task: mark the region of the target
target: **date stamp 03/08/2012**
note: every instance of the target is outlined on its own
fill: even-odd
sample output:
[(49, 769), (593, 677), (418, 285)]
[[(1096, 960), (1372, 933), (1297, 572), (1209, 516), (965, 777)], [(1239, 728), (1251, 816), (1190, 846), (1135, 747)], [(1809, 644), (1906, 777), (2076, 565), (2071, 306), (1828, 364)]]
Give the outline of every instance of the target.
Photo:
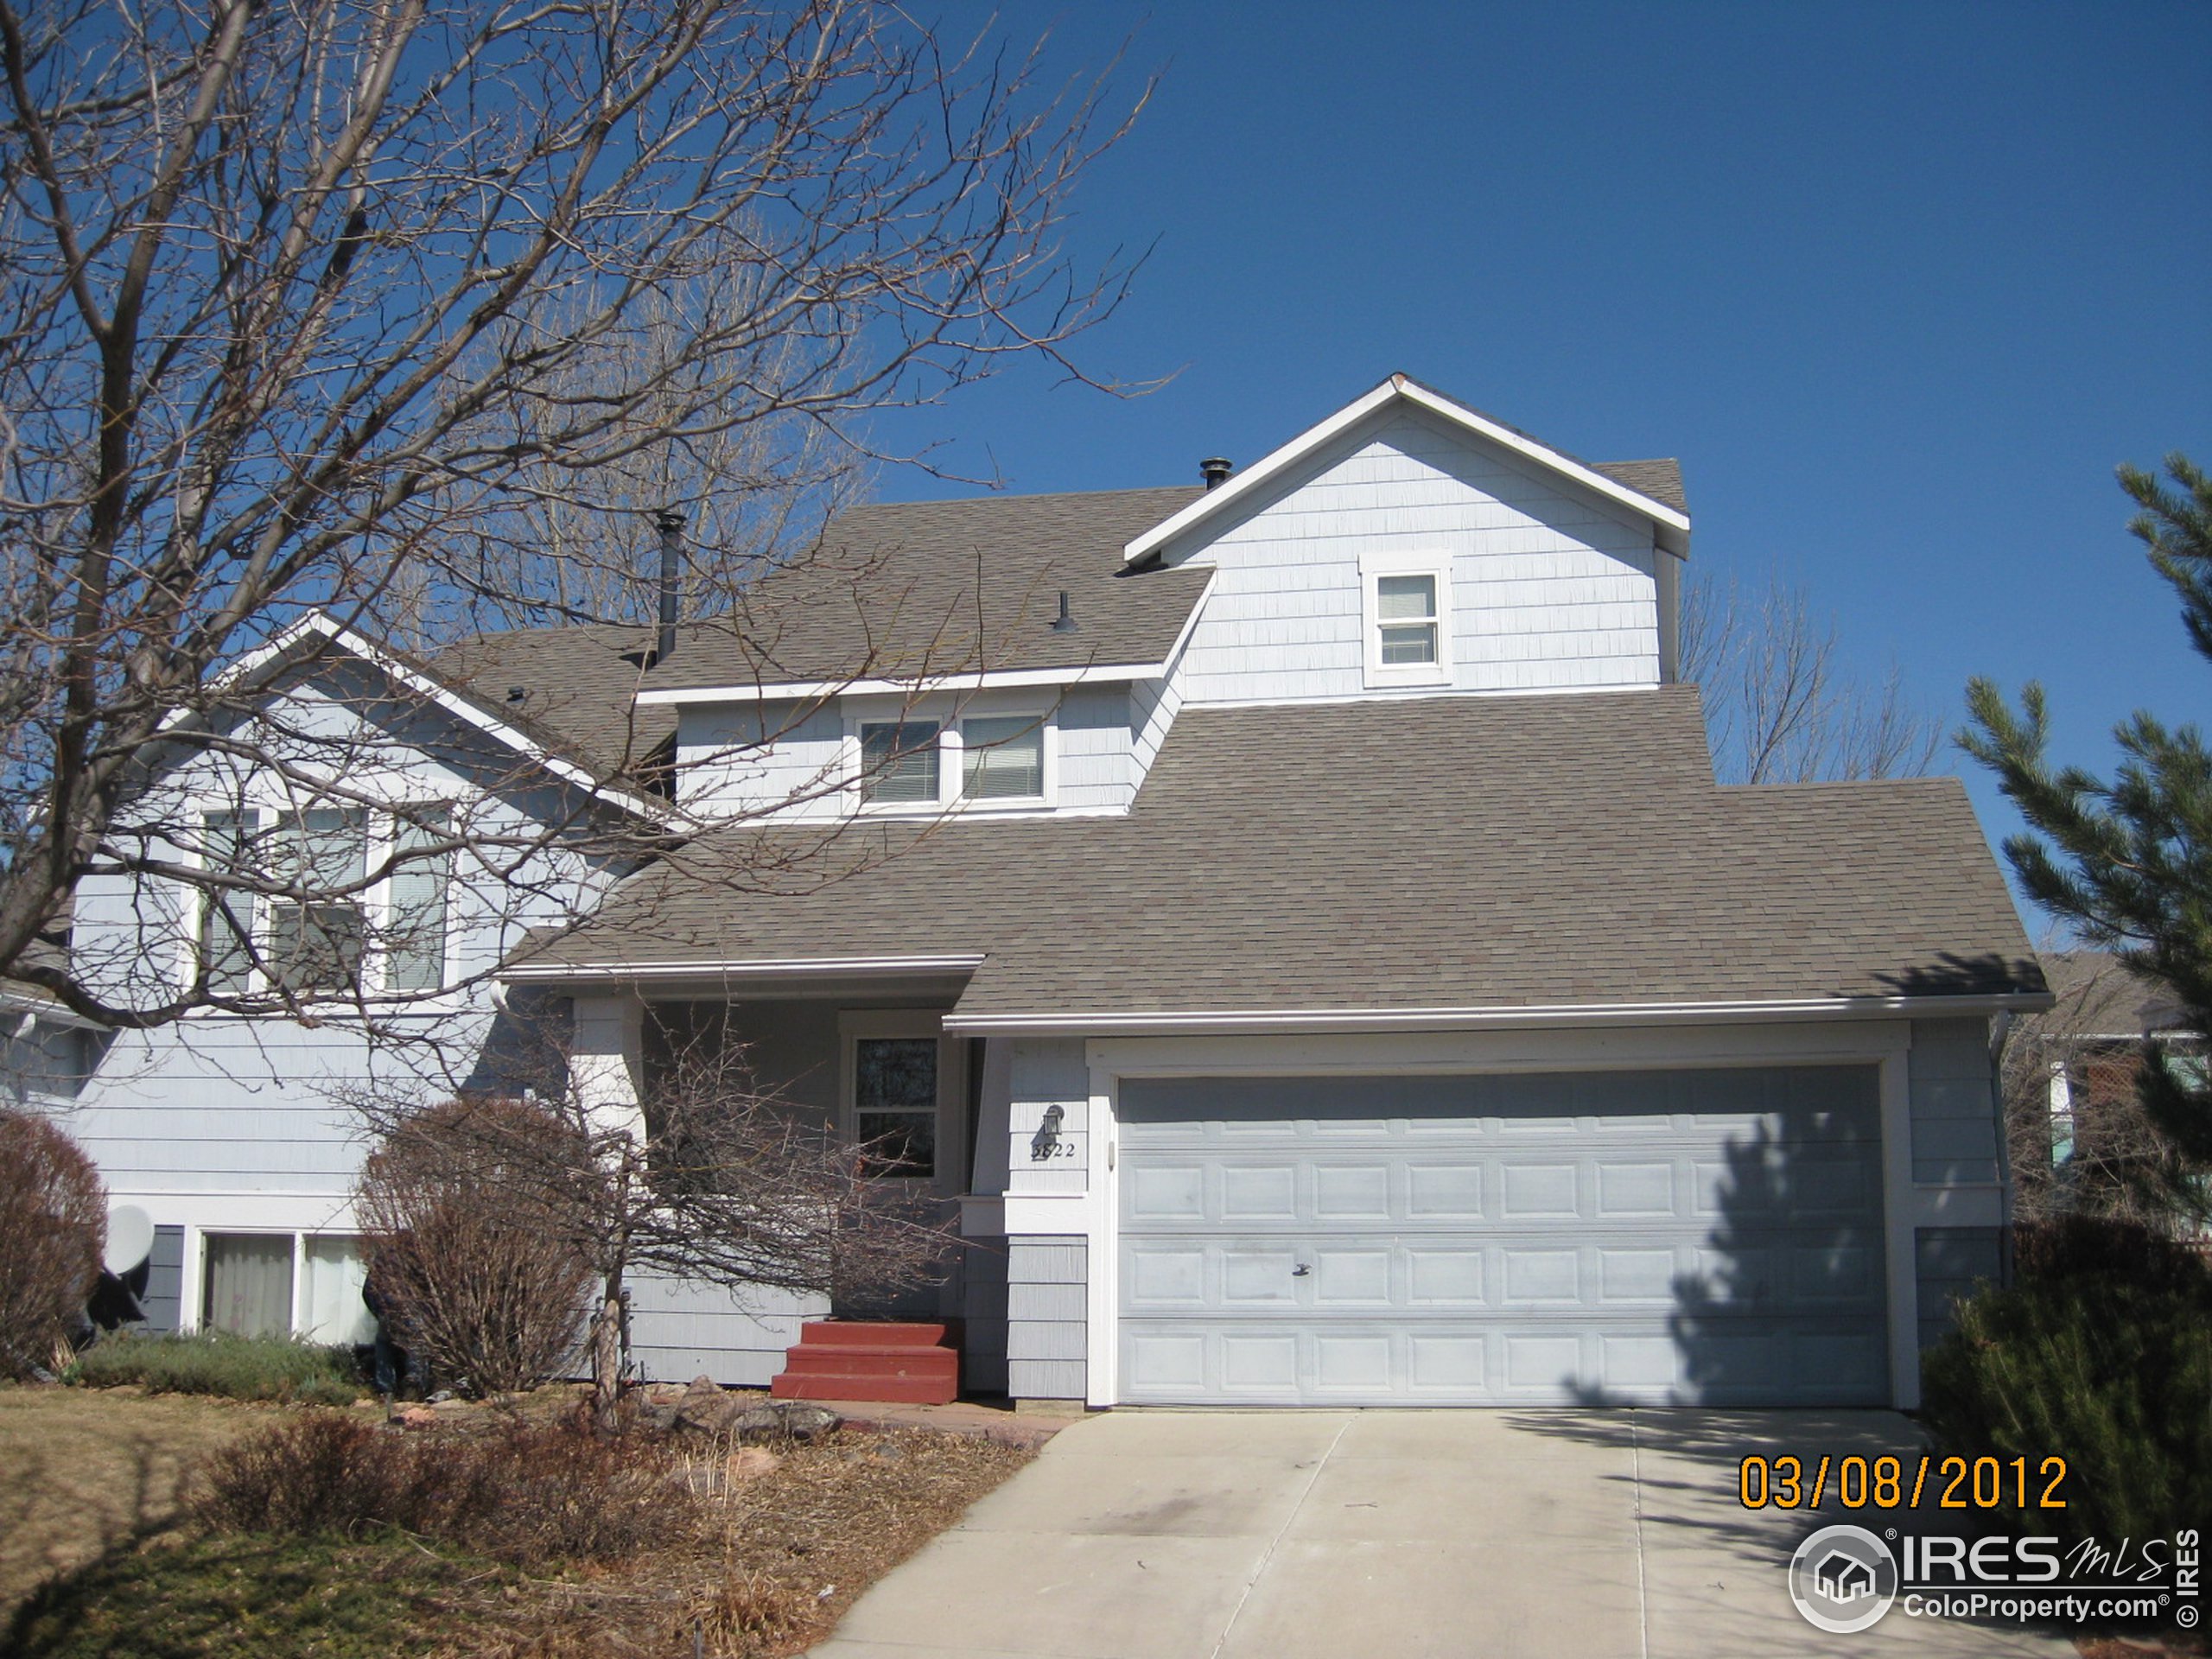
[(1926, 1508), (1951, 1510), (2064, 1510), (2067, 1462), (2062, 1456), (1967, 1459), (1923, 1454), (1916, 1458), (1808, 1452), (1805, 1454), (1748, 1455), (1739, 1462), (1738, 1497), (1744, 1509), (1817, 1510), (1831, 1499), (1847, 1510), (1897, 1510)]

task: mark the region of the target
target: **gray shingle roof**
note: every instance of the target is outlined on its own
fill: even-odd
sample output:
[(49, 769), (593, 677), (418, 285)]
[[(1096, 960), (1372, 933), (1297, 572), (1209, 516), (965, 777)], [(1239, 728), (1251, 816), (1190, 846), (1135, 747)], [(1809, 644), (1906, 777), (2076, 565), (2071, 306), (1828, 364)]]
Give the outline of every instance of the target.
[(730, 833), (707, 839), (630, 883), (589, 925), (546, 950), (540, 963), (679, 963), (972, 953), (984, 957), (958, 1005), (969, 1015), (1434, 1009), (2039, 991), (2041, 976), (1962, 789), (1955, 779), (1723, 790), (1713, 786), (1694, 690), (1523, 697), (1464, 697), (1183, 713), (1126, 818)]
[(2050, 1033), (2088, 1037), (2138, 1038), (2154, 1033), (2186, 1033), (2191, 1022), (2190, 1013), (2168, 988), (2135, 975), (2115, 953), (2100, 950), (2046, 951), (2040, 958), (2058, 1005), (2043, 1019)]
[[(913, 679), (957, 672), (1156, 664), (1164, 661), (1205, 588), (1206, 571), (1124, 572), (1121, 551), (1127, 541), (1179, 510), (1201, 492), (1194, 486), (869, 505), (840, 515), (806, 558), (760, 579), (732, 616), (683, 628), (671, 658), (646, 676), (645, 685), (659, 690), (795, 682), (837, 682), (856, 677)], [(1060, 591), (1068, 592), (1074, 630), (1053, 631)]]
[(1592, 470), (1685, 514), (1688, 510), (1678, 460), (1669, 458), (1627, 461), (1590, 463)]
[(600, 625), (500, 632), (477, 636), (441, 651), (427, 665), (440, 680), (565, 757), (581, 761), (601, 778), (631, 775), (675, 732), (677, 713), (671, 708), (635, 705), (642, 655), (654, 642), (650, 628)]

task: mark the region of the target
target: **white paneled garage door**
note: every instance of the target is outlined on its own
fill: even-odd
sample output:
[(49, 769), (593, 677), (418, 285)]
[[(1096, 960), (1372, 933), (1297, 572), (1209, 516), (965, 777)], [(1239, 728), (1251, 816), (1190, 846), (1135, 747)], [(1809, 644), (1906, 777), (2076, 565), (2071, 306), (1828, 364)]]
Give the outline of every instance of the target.
[(1806, 1067), (1506, 1076), (1124, 1078), (1120, 1088), (1120, 1397), (1129, 1403), (1457, 1404), (1618, 1402), (1738, 1405), (1883, 1404), (1888, 1402), (1878, 1094), (1872, 1067)]

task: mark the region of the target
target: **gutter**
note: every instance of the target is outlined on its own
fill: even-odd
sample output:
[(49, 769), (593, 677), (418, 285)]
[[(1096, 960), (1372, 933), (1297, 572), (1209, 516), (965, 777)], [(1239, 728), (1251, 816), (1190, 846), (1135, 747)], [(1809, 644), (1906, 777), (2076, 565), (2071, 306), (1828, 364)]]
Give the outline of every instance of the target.
[(944, 1022), (948, 1033), (1102, 1036), (1116, 1034), (1259, 1034), (1277, 1032), (1386, 1031), (1729, 1023), (1799, 1020), (1962, 1017), (2046, 1009), (2055, 1003), (2049, 993), (2002, 993), (1952, 996), (1837, 997), (1749, 1001), (1390, 1008), (1055, 1013), (950, 1013)]

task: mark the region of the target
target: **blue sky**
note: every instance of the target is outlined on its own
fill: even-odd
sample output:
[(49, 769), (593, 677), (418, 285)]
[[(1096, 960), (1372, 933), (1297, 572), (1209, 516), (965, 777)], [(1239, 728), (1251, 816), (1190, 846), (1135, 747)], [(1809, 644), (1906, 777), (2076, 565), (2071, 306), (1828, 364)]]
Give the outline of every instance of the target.
[[(1165, 70), (1152, 107), (1085, 182), (1071, 244), (1085, 256), (1153, 246), (1132, 300), (1086, 346), (1097, 373), (1175, 378), (1152, 395), (1121, 402), (1031, 372), (1007, 376), (887, 435), (948, 439), (955, 462), (1024, 492), (1185, 481), (1211, 453), (1248, 461), (1399, 369), (1591, 459), (1680, 456), (1696, 523), (1694, 559), (1755, 582), (1773, 572), (1803, 585), (1870, 677), (1896, 661), (1913, 694), (1955, 722), (1969, 673), (2047, 683), (2063, 758), (2108, 766), (2110, 724), (2137, 706), (2195, 719), (2211, 671), (2188, 653), (2171, 603), (2129, 536), (2112, 467), (2179, 448), (2212, 461), (2212, 5), (1189, 4), (1159, 11), (1096, 0), (1078, 9), (1012, 8), (1010, 30), (1054, 29), (1052, 62), (1067, 73), (1103, 64), (1132, 32), (1129, 66)], [(2016, 821), (1976, 768), (1950, 753), (1995, 841)], [(924, 479), (887, 477), (893, 498), (944, 493)]]

